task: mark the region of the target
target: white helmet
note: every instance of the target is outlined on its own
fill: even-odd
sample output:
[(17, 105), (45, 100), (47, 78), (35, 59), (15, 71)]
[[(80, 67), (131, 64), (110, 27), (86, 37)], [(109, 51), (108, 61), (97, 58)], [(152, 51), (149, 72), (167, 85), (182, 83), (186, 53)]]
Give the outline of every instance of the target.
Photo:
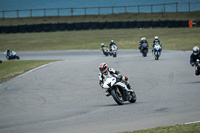
[(194, 55), (197, 55), (199, 52), (199, 48), (200, 47), (197, 46), (193, 47), (193, 51)]
[(114, 40), (111, 40), (111, 43), (114, 43)]
[(158, 40), (158, 36), (155, 36), (154, 39), (157, 40)]
[(101, 43), (101, 46), (104, 46), (104, 43)]
[(141, 40), (144, 41), (147, 39), (144, 37), (142, 37)]

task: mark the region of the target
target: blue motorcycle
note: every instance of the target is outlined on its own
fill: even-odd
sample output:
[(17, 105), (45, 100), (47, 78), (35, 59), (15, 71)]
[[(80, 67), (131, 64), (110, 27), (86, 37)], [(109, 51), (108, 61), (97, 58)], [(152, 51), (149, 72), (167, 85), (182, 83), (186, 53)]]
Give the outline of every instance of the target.
[(4, 52), (4, 54), (8, 60), (16, 59), (19, 60), (20, 58), (15, 51), (6, 52), (8, 51)]
[(156, 61), (157, 60), (158, 60), (161, 54), (162, 49), (159, 43), (156, 43), (153, 49), (153, 53)]

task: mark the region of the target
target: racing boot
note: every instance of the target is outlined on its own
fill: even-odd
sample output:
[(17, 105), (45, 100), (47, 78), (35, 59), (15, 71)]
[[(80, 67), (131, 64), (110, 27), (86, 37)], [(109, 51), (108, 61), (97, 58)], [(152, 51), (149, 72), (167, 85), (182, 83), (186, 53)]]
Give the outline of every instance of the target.
[(111, 95), (109, 91), (107, 90), (106, 89), (105, 94), (107, 97)]

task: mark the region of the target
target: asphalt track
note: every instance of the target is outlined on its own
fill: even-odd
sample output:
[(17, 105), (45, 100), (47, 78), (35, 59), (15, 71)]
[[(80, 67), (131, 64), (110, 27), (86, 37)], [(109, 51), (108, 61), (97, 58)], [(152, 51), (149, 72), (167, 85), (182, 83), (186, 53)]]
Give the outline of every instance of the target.
[[(0, 133), (105, 133), (137, 130), (142, 129), (186, 123), (200, 120), (200, 77), (194, 75), (194, 68), (189, 65), (189, 57), (192, 52), (182, 51), (163, 51), (159, 61), (155, 61), (150, 52), (146, 58), (142, 57), (138, 50), (119, 50), (117, 58), (103, 56), (101, 52), (96, 50), (92, 51), (87, 50), (83, 51), (75, 51), (59, 51), (37, 52), (20, 52), (18, 53), (22, 60), (41, 59), (62, 59), (63, 61), (54, 62), (38, 68), (21, 75), (4, 83), (0, 84)], [(106, 62), (109, 66), (114, 68), (129, 77), (129, 81), (137, 94), (137, 102), (133, 104), (127, 102), (124, 106), (120, 106), (116, 104), (112, 97), (106, 97), (103, 91), (98, 84), (98, 67), (101, 62)]]

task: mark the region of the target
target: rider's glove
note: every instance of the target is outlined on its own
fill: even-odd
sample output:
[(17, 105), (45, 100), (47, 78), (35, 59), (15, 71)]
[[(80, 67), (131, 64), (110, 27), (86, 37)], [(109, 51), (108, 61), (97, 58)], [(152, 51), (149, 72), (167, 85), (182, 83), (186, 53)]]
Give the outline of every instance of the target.
[(122, 77), (121, 73), (120, 75), (119, 73), (117, 76), (118, 79), (121, 79)]

